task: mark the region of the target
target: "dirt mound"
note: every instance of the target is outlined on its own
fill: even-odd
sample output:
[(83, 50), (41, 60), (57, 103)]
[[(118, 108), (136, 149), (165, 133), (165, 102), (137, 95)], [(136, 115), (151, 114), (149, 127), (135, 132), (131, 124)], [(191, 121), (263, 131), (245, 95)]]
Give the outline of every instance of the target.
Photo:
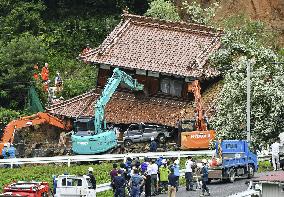
[(53, 156), (64, 155), (66, 150), (71, 147), (71, 145), (66, 137), (66, 147), (59, 144), (60, 138), (60, 134), (64, 131), (56, 127), (46, 124), (41, 125), (36, 125), (20, 129), (15, 132), (14, 144), (16, 148), (18, 153), (18, 157), (34, 157)]

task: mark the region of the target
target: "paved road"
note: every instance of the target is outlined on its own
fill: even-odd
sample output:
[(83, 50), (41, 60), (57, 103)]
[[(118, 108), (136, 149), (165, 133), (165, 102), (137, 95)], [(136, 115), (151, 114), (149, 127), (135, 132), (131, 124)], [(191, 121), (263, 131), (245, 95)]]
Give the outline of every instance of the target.
[[(219, 181), (215, 181), (208, 185), (211, 195), (211, 196), (216, 197), (226, 197), (232, 194), (237, 193), (243, 191), (247, 189), (247, 185), (244, 183), (248, 180), (246, 179), (238, 179), (233, 183), (223, 183)], [(186, 191), (184, 187), (183, 187), (179, 189), (176, 196), (179, 197), (199, 197), (201, 193), (201, 190), (193, 191)], [(157, 196), (159, 197), (165, 197), (168, 195), (164, 194), (162, 195)]]

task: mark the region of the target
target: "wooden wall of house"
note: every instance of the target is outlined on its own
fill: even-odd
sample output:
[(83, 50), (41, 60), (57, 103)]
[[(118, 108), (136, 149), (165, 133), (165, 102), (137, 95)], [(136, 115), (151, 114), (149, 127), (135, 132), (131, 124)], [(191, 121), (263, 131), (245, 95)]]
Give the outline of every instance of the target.
[(111, 72), (113, 72), (109, 69), (105, 69), (99, 68), (98, 76), (97, 81), (97, 86), (100, 87), (104, 87), (104, 86), (107, 82), (108, 78), (111, 76)]
[[(138, 82), (143, 84), (145, 92), (150, 96), (154, 96), (158, 94), (160, 91), (160, 82), (161, 78), (154, 77), (150, 76), (134, 74), (133, 72), (134, 71), (130, 72), (133, 77), (138, 80)], [(111, 77), (113, 69), (105, 69), (99, 68), (97, 84), (98, 87), (104, 87), (107, 82), (108, 78)], [(188, 83), (184, 82), (183, 88), (182, 91), (182, 98), (180, 99), (187, 99), (188, 97), (187, 89)], [(119, 88), (123, 89), (128, 90), (125, 88), (121, 87)], [(127, 70), (124, 69), (124, 72), (125, 70), (128, 74)]]

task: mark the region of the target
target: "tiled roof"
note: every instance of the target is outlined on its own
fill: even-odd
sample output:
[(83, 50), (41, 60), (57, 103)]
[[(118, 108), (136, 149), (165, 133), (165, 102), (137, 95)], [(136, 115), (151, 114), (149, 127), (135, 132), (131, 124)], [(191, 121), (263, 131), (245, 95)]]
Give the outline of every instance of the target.
[(212, 77), (216, 76), (220, 73), (213, 68), (209, 67), (206, 63), (210, 54), (217, 50), (220, 46), (220, 39), (223, 31), (201, 25), (181, 22), (172, 22), (163, 20), (159, 20), (147, 17), (127, 14), (123, 14), (123, 19), (120, 23), (110, 34), (99, 47), (81, 56), (84, 61), (96, 63), (106, 64), (119, 67), (128, 68), (134, 68), (188, 77)]
[[(175, 123), (180, 119), (183, 114), (185, 109), (188, 108), (186, 102), (176, 101), (166, 99), (156, 98), (145, 98), (140, 99), (134, 96), (134, 94), (125, 92), (118, 92), (115, 93), (106, 107), (105, 114), (107, 122), (114, 123), (122, 123), (126, 124), (143, 122), (146, 123), (152, 123), (165, 125), (170, 126), (175, 126)], [(61, 103), (53, 105), (47, 110), (50, 113), (56, 115), (61, 115), (73, 118), (80, 116), (94, 116), (94, 105), (99, 96), (101, 89), (96, 89), (89, 92), (65, 101)], [(190, 115), (192, 118), (193, 112), (192, 110)]]
[(261, 182), (275, 182), (279, 183), (280, 182), (284, 183), (284, 172), (282, 171), (275, 171), (277, 172), (268, 173), (270, 174), (259, 177), (255, 179), (254, 180), (254, 181)]

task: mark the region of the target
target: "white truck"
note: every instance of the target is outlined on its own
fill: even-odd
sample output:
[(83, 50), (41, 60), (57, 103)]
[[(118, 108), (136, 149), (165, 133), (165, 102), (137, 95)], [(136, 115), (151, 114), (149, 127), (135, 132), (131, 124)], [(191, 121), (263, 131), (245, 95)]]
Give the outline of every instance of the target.
[(59, 175), (55, 180), (56, 184), (54, 184), (55, 193), (54, 197), (96, 197), (96, 190), (92, 188), (92, 185), (90, 181), (90, 177), (85, 175)]

